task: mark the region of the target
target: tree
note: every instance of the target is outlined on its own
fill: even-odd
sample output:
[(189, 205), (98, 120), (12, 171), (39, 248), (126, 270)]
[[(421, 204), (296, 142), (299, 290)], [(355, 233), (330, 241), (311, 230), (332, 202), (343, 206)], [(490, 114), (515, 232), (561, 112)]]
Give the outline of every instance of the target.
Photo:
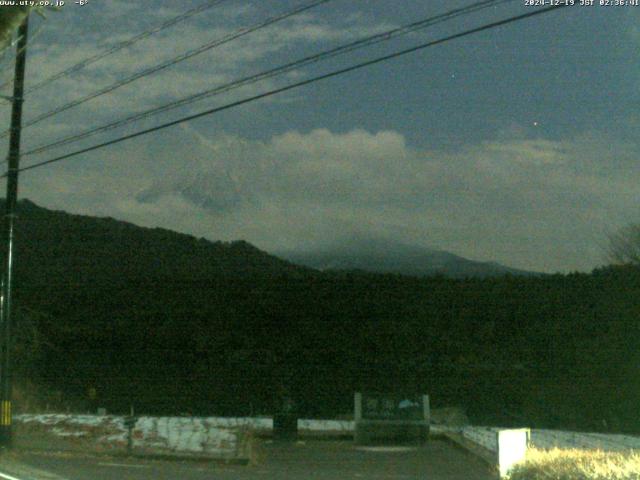
[(640, 224), (631, 224), (617, 231), (616, 233), (609, 235), (608, 258), (611, 262), (619, 264), (627, 264), (640, 265)]

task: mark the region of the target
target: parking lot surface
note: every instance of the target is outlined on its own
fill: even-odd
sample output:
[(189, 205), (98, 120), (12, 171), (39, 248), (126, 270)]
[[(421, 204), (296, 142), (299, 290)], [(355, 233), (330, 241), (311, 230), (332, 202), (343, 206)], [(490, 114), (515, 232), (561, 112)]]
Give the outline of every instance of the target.
[[(258, 449), (251, 465), (238, 465), (209, 461), (187, 460), (164, 460), (130, 457), (112, 457), (40, 452), (13, 452), (9, 461), (0, 460), (0, 471), (22, 480), (104, 480), (137, 479), (232, 480), (251, 480), (271, 478), (282, 480), (332, 480), (355, 479), (386, 480), (487, 480), (496, 478), (487, 465), (473, 456), (444, 441), (433, 440), (420, 447), (359, 447), (348, 441), (312, 441), (291, 443), (263, 442)], [(21, 471), (17, 464), (25, 467)]]

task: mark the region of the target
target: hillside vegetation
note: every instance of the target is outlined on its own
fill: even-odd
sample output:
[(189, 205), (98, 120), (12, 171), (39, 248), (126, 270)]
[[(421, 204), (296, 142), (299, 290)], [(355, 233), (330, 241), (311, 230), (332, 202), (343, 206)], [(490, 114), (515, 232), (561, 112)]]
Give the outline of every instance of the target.
[(301, 415), (330, 417), (351, 411), (353, 391), (364, 389), (429, 392), (434, 406), (456, 405), (464, 407), (474, 423), (640, 432), (637, 406), (640, 399), (640, 270), (631, 267), (605, 268), (586, 274), (476, 279), (422, 278), (358, 272), (320, 272), (294, 265), (267, 254), (245, 242), (212, 242), (164, 230), (140, 228), (123, 222), (51, 212), (26, 201), (20, 203), (16, 248), (16, 303), (21, 328), (15, 363), (19, 369), (18, 381), (29, 381), (68, 399), (85, 399), (88, 389), (96, 389), (96, 402), (114, 412), (126, 412), (132, 402), (141, 413), (243, 415), (275, 412), (285, 396), (294, 399)]

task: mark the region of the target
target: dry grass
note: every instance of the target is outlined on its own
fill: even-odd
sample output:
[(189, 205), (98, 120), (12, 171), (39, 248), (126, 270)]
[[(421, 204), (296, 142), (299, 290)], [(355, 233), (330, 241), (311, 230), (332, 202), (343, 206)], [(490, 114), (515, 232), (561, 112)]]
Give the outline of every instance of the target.
[(265, 458), (265, 453), (260, 439), (256, 435), (254, 430), (250, 428), (243, 428), (238, 431), (239, 439), (239, 443), (238, 454), (239, 458), (247, 460), (249, 465), (255, 466), (264, 462)]
[(16, 414), (25, 413), (49, 413), (78, 412), (87, 413), (88, 409), (82, 399), (64, 394), (60, 391), (56, 391), (41, 387), (31, 381), (15, 381), (13, 389), (14, 410)]
[(515, 480), (640, 480), (640, 452), (605, 452), (597, 450), (565, 450), (561, 449), (545, 450), (530, 449), (525, 462), (517, 466), (512, 470), (509, 479)]

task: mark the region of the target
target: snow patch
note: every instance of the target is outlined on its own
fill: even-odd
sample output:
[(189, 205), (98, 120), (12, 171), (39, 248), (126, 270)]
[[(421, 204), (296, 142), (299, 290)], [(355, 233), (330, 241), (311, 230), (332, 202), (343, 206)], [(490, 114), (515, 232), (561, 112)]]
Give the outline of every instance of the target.
[[(227, 458), (236, 456), (244, 433), (258, 425), (262, 427), (270, 426), (262, 419), (233, 419), (190, 417), (140, 417), (132, 431), (133, 447), (147, 453), (168, 454), (172, 453), (201, 455)], [(78, 438), (97, 447), (112, 449), (117, 448), (121, 449), (126, 447), (129, 432), (125, 426), (125, 416), (71, 415), (54, 414), (38, 415), (22, 414), (15, 417), (16, 424), (24, 426), (30, 432), (38, 431), (60, 438)]]

